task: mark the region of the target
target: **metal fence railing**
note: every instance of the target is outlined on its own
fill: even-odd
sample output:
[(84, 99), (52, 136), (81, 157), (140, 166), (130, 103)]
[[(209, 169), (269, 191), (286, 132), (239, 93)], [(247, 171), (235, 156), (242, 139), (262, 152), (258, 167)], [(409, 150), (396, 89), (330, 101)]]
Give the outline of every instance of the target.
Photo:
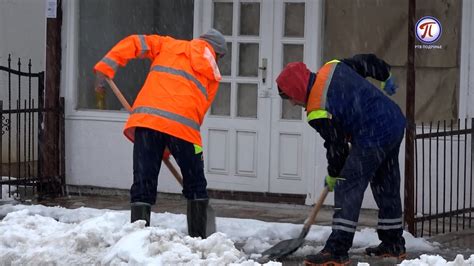
[(414, 213), (405, 213), (405, 215), (413, 215), (415, 235), (420, 236), (451, 232), (472, 227), (473, 213), (473, 185), (474, 123), (474, 118), (424, 123), (417, 126), (417, 131), (415, 135), (414, 174), (414, 193), (413, 197)]
[[(0, 136), (0, 171), (1, 175), (0, 184), (0, 195), (4, 190), (9, 196), (13, 196), (21, 200), (46, 196), (56, 196), (61, 194), (64, 185), (64, 98), (60, 99), (58, 108), (44, 108), (44, 72), (31, 73), (32, 64), (30, 59), (27, 72), (22, 72), (22, 63), (18, 58), (17, 69), (12, 68), (11, 57), (9, 56), (7, 66), (0, 66), (0, 115), (1, 119)], [(58, 157), (59, 164), (56, 173), (52, 176), (45, 176), (41, 174), (42, 163), (41, 157), (45, 155), (42, 152), (44, 144), (41, 137), (45, 134), (42, 124), (46, 116), (54, 117), (57, 121), (58, 142), (60, 149), (54, 152)]]

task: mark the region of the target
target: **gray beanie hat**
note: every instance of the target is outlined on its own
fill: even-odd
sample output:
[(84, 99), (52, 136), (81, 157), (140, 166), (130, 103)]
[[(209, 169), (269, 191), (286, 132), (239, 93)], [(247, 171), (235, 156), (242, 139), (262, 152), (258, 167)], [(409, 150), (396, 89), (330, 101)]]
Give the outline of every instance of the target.
[(227, 46), (223, 35), (218, 31), (214, 29), (212, 29), (207, 32), (198, 37), (199, 38), (209, 43), (213, 48), (215, 53), (221, 55), (219, 56), (223, 56), (226, 54), (227, 50)]

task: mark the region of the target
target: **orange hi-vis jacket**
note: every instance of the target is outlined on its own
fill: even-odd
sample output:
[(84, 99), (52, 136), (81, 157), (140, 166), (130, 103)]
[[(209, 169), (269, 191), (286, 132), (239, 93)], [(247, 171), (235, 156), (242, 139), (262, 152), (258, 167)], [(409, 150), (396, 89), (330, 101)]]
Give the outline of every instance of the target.
[(122, 40), (111, 49), (102, 60), (95, 65), (94, 71), (98, 71), (112, 79), (119, 65), (124, 67), (130, 59), (141, 58), (149, 58), (152, 62), (150, 71), (142, 88), (133, 104), (131, 114), (125, 126), (124, 131), (125, 136), (133, 142), (135, 127), (144, 127), (156, 130), (176, 137), (197, 145), (202, 146), (200, 130), (204, 117), (216, 94), (221, 76), (215, 59), (216, 55), (211, 45), (200, 39), (194, 39), (190, 41), (177, 40), (167, 36), (151, 35), (132, 35)]

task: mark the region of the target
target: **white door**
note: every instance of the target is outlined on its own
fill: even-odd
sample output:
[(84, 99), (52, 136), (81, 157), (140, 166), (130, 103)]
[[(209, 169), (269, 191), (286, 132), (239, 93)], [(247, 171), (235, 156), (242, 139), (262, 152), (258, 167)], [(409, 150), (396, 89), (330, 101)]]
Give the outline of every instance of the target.
[(221, 31), (225, 36), (228, 47), (228, 53), (219, 64), (223, 78), (218, 93), (201, 130), (206, 150), (206, 175), (210, 188), (250, 191), (268, 191), (269, 168), (270, 128), (271, 101), (269, 97), (268, 89), (271, 85), (267, 70), (271, 56), (271, 33), (272, 29), (271, 12), (273, 1), (219, 1), (205, 0), (203, 6), (203, 28), (206, 30), (212, 27)]
[[(272, 149), (270, 163), (270, 192), (279, 193), (286, 193), (307, 194), (312, 197), (316, 168), (316, 162), (326, 163), (319, 159), (321, 153), (316, 153), (317, 148), (315, 144), (317, 132), (306, 123), (306, 113), (302, 107), (294, 106), (287, 100), (282, 100), (277, 94), (277, 86), (274, 81), (274, 91), (276, 97), (272, 97), (271, 132), (271, 145)], [(319, 1), (277, 0), (274, 3), (273, 66), (274, 80), (288, 62), (302, 61), (314, 72), (319, 64), (319, 47), (318, 43), (320, 14)]]
[(202, 132), (206, 153), (206, 173), (210, 188), (251, 191), (300, 194), (311, 194), (313, 190), (308, 189), (308, 184), (314, 184), (315, 158), (315, 132), (306, 124), (304, 110), (300, 107), (293, 107), (289, 102), (282, 102), (278, 95), (275, 79), (286, 63), (293, 61), (304, 61), (312, 70), (317, 66), (319, 53), (317, 43), (320, 16), (316, 11), (321, 1), (303, 0), (203, 0), (202, 4), (197, 7), (202, 14), (202, 29), (206, 30), (212, 27), (222, 31), (228, 44), (229, 53), (219, 64), (223, 77), (218, 94), (202, 128)]

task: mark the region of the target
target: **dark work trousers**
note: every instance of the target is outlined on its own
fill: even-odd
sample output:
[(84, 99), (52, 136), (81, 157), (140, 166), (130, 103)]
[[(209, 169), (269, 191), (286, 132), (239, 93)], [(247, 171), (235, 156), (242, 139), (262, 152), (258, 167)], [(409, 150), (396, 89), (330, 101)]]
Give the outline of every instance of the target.
[(403, 136), (403, 132), (399, 139), (390, 144), (380, 147), (375, 147), (367, 148), (354, 145), (349, 154), (340, 175), (344, 180), (338, 181), (334, 189), (335, 203), (335, 210), (333, 218), (332, 232), (326, 243), (325, 250), (338, 255), (347, 255), (352, 245), (354, 236), (365, 191), (370, 182), (374, 198), (379, 209), (377, 231), (379, 238), (384, 244), (393, 245), (404, 246), (405, 242), (402, 236), (403, 232), (402, 225), (402, 213), (400, 193), (400, 173), (398, 159), (400, 144)]
[(194, 144), (158, 131), (146, 128), (137, 127), (135, 130), (135, 139), (133, 151), (133, 183), (130, 190), (131, 198), (131, 202), (145, 202), (153, 205), (156, 201), (157, 191), (158, 177), (165, 147), (169, 148), (171, 153), (176, 160), (181, 170), (183, 178), (183, 188), (182, 192), (186, 199), (190, 200), (195, 199), (208, 199), (207, 189), (206, 191), (207, 183), (204, 173), (203, 155), (202, 152), (195, 154)]

